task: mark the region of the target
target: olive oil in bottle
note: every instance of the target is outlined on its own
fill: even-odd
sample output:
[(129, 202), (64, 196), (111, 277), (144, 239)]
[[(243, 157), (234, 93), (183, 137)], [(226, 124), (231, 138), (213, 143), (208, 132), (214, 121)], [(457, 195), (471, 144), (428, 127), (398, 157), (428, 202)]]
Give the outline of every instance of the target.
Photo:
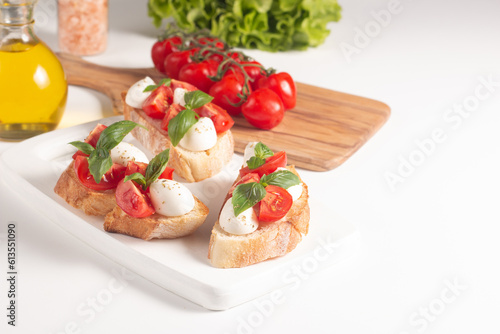
[(47, 46), (37, 38), (33, 31), (32, 13), (36, 0), (0, 0), (0, 137), (6, 139), (22, 139), (55, 129), (62, 117), (66, 103), (67, 93), (67, 84), (62, 66), (57, 58)]

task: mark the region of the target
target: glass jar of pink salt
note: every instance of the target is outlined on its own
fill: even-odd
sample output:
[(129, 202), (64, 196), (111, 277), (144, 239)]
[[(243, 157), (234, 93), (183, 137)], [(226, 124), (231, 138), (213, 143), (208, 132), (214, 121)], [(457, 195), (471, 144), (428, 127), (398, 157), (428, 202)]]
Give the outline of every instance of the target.
[(106, 49), (108, 28), (108, 0), (58, 0), (58, 26), (59, 46), (61, 51), (82, 56), (98, 54), (102, 52)]

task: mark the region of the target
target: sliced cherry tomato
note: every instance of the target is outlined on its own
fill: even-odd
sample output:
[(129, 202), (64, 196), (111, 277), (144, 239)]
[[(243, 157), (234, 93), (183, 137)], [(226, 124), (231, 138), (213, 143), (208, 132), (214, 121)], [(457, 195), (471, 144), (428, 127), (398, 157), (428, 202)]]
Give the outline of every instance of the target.
[[(97, 141), (98, 141), (103, 130), (107, 128), (107, 126), (99, 123), (95, 127), (90, 133), (84, 141), (85, 142), (89, 144), (93, 147), (95, 148)], [(80, 150), (79, 150), (71, 157), (74, 159), (79, 155), (87, 157), (88, 155), (84, 153)]]
[(187, 64), (194, 61), (190, 58), (195, 52), (198, 49), (196, 48), (193, 49), (175, 52), (173, 52), (167, 56), (166, 56), (164, 65), (165, 69), (165, 74), (170, 78), (175, 79), (179, 79), (179, 72), (182, 67)]
[(259, 202), (258, 215), (258, 220), (262, 222), (273, 222), (278, 220), (282, 218), (287, 214), (291, 207), (293, 203), (293, 199), (286, 189), (273, 185), (269, 185), (265, 187), (266, 191), (266, 196)]
[(173, 93), (172, 88), (168, 86), (162, 85), (154, 90), (148, 97), (144, 102), (142, 108), (146, 114), (152, 118), (158, 119), (162, 119), (165, 115), (167, 108), (172, 104), (173, 100)]
[(165, 73), (165, 66), (164, 68), (165, 59), (170, 53), (179, 51), (179, 47), (182, 43), (181, 38), (177, 36), (173, 36), (162, 41), (157, 41), (153, 46), (151, 52), (152, 59), (155, 67), (159, 72)]
[(257, 173), (261, 177), (263, 175), (267, 175), (274, 172), (277, 168), (281, 167), (285, 167), (287, 163), (287, 157), (285, 151), (281, 151), (276, 153), (272, 156), (266, 159), (265, 163), (261, 166), (255, 169), (251, 169), (247, 166), (240, 169), (240, 176), (242, 177), (250, 173)]
[(178, 104), (171, 104), (167, 110), (164, 117), (162, 121), (161, 128), (164, 130), (168, 132), (168, 125), (171, 119), (175, 117), (178, 113), (184, 109), (186, 109), (184, 107)]
[(176, 88), (182, 88), (187, 90), (188, 91), (193, 91), (198, 90), (196, 86), (193, 85), (186, 82), (173, 79), (171, 81), (171, 86), (174, 91), (175, 91)]
[(125, 176), (127, 176), (135, 173), (139, 173), (145, 176), (145, 172), (148, 165), (147, 163), (131, 161), (129, 161), (126, 168), (125, 172)]
[(266, 78), (261, 78), (258, 84), (259, 88), (268, 88), (272, 90), (279, 96), (283, 103), (285, 110), (288, 110), (294, 108), (296, 104), (296, 86), (294, 81), (288, 73), (283, 72), (273, 74)]
[(244, 85), (244, 79), (241, 74), (229, 73), (224, 76), (221, 80), (213, 84), (208, 93), (210, 95), (214, 98), (211, 102), (226, 110), (229, 114), (234, 116), (241, 113), (241, 106), (235, 106), (235, 104), (241, 103), (241, 98), (237, 95), (241, 95)]
[(250, 124), (258, 128), (268, 130), (277, 126), (282, 120), (284, 116), (284, 107), (282, 101), (276, 93), (270, 89), (266, 88), (260, 88), (250, 94), (246, 102), (242, 104), (241, 109), (244, 116)]
[(168, 167), (166, 167), (164, 171), (159, 177), (159, 179), (168, 179), (172, 180), (173, 178), (173, 176), (174, 168)]
[(124, 212), (133, 217), (140, 218), (146, 217), (151, 215), (155, 213), (155, 211), (148, 196), (139, 189), (134, 182), (131, 181), (123, 182), (123, 180), (118, 183), (115, 196), (117, 204)]
[(126, 167), (119, 164), (114, 163), (108, 172), (106, 172), (99, 183), (96, 183), (93, 177), (90, 173), (88, 159), (84, 156), (77, 156), (74, 163), (74, 169), (77, 176), (80, 182), (86, 187), (95, 190), (106, 190), (115, 188), (120, 180), (124, 179)]
[(215, 129), (218, 134), (226, 131), (230, 129), (234, 125), (234, 121), (231, 117), (227, 112), (227, 111), (213, 103), (208, 103), (201, 107), (196, 109), (195, 110), (199, 116), (204, 117), (209, 117), (213, 121)]
[(99, 123), (100, 124), (97, 124), (95, 128), (91, 131), (89, 135), (85, 140), (85, 142), (91, 145), (95, 148), (96, 145), (98, 141), (103, 130), (107, 128), (107, 126)]
[(209, 59), (201, 62), (197, 63), (192, 62), (185, 65), (180, 69), (179, 74), (179, 80), (189, 83), (195, 86), (200, 90), (208, 94), (211, 86), (216, 82), (212, 80), (208, 77), (214, 77), (217, 73), (218, 63), (213, 60)]
[(238, 185), (253, 182), (259, 182), (260, 180), (260, 176), (256, 173), (250, 172), (242, 177), (232, 186), (228, 192), (228, 195), (231, 196), (234, 190)]
[[(130, 161), (129, 160), (127, 167), (126, 166), (125, 176), (127, 176), (135, 173), (139, 173), (145, 176), (146, 170), (148, 166), (148, 164), (140, 162)], [(172, 179), (173, 175), (174, 169), (170, 167), (166, 167), (164, 171), (158, 178), (161, 179)]]

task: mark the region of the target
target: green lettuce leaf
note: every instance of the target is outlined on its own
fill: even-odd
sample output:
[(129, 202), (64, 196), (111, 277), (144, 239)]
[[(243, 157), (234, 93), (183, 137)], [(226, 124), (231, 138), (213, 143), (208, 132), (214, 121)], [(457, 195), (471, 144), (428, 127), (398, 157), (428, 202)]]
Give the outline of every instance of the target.
[(214, 35), (222, 39), (232, 46), (247, 48), (256, 48), (268, 51), (302, 50), (322, 44), (330, 32), (326, 27), (329, 22), (341, 20), (341, 8), (335, 0), (216, 0), (148, 0), (148, 14), (153, 20), (155, 26), (160, 27), (163, 21), (173, 19), (179, 27), (189, 32), (207, 29)]

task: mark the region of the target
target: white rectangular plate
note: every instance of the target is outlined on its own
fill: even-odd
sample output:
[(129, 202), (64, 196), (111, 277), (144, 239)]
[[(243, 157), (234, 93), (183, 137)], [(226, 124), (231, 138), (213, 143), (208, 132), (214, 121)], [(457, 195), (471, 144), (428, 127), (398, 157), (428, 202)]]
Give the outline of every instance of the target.
[[(350, 256), (356, 250), (358, 238), (355, 227), (336, 215), (312, 196), (310, 200), (311, 216), (309, 233), (292, 252), (282, 257), (240, 269), (218, 269), (211, 266), (207, 258), (210, 233), (227, 191), (235, 178), (243, 161), (241, 156), (235, 155), (231, 163), (215, 177), (196, 183), (184, 183), (195, 195), (209, 207), (210, 213), (205, 223), (192, 235), (179, 239), (146, 241), (123, 235), (104, 232), (103, 227), (103, 217), (88, 216), (70, 206), (54, 193), (53, 189), (60, 175), (70, 162), (75, 149), (67, 143), (76, 140), (83, 140), (94, 127), (97, 121), (41, 135), (20, 143), (8, 150), (0, 157), (1, 177), (4, 183), (23, 196), (30, 205), (54, 222), (104, 255), (160, 286), (208, 309), (217, 310), (227, 309), (256, 298), (291, 283), (287, 277), (296, 265), (314, 268), (320, 261), (322, 266), (336, 263)], [(109, 126), (123, 117), (113, 117), (98, 121)], [(124, 140), (143, 148), (129, 135)]]

